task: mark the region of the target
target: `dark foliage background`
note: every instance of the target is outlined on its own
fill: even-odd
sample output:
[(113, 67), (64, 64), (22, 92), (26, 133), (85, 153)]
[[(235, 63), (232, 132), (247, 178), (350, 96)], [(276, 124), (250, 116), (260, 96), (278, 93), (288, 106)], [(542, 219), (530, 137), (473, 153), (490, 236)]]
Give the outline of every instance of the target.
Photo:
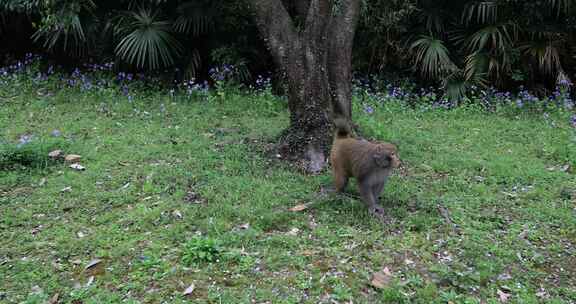
[[(576, 0), (538, 0), (532, 1), (510, 0), (477, 1), (427, 0), (364, 0), (361, 19), (355, 42), (354, 67), (359, 75), (370, 75), (379, 79), (396, 80), (408, 77), (416, 80), (417, 84), (440, 86), (449, 98), (459, 98), (468, 93), (472, 87), (491, 86), (505, 90), (513, 90), (522, 86), (542, 94), (549, 94), (556, 86), (571, 83), (576, 75)], [(6, 65), (30, 52), (41, 54), (60, 65), (72, 67), (91, 62), (114, 62), (117, 69), (163, 73), (179, 79), (207, 79), (210, 67), (232, 65), (241, 81), (254, 81), (258, 75), (275, 69), (253, 23), (245, 1), (219, 0), (149, 0), (143, 1), (125, 0), (105, 1), (83, 0), (0, 0), (0, 62)], [(294, 0), (284, 0), (289, 10), (296, 10)]]

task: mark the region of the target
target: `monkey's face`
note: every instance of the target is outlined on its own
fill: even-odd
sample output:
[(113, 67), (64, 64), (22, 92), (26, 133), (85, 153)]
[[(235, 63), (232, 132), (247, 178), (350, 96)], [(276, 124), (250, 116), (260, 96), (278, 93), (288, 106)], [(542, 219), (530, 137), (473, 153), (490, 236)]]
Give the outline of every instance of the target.
[(389, 157), (391, 162), (392, 168), (396, 168), (400, 167), (401, 163), (400, 159), (399, 158), (396, 150), (394, 150), (390, 153)]

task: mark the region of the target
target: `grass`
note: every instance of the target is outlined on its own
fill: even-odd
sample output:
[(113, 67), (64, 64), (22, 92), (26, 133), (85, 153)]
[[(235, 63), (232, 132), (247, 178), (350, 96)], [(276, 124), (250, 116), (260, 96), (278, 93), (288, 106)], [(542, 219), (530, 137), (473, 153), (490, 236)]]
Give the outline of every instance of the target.
[[(18, 92), (0, 100), (0, 137), (5, 147), (16, 144), (20, 135), (33, 134), (35, 138), (26, 145), (31, 160), (0, 170), (0, 303), (43, 303), (56, 297), (63, 303), (254, 303), (472, 303), (576, 303), (576, 133), (568, 124), (567, 113), (531, 114), (505, 109), (490, 114), (467, 106), (452, 111), (411, 109), (392, 103), (377, 107), (371, 116), (356, 110), (355, 117), (368, 137), (397, 142), (404, 165), (390, 180), (381, 199), (393, 222), (385, 226), (370, 216), (360, 202), (347, 197), (317, 195), (321, 187), (331, 183), (329, 172), (316, 176), (305, 176), (279, 162), (268, 159), (259, 151), (287, 125), (287, 110), (267, 97), (221, 92), (208, 101), (186, 101), (153, 92), (134, 97), (134, 103), (108, 92), (88, 94), (73, 90), (55, 91), (53, 96), (38, 94), (32, 86), (5, 88)], [(65, 162), (49, 162), (46, 153), (56, 147), (81, 156), (85, 171), (71, 170)], [(385, 268), (390, 272), (389, 279), (380, 289), (370, 285), (372, 274)], [(314, 203), (304, 211), (292, 212), (287, 209), (308, 202)], [(1, 151), (8, 161), (18, 150), (12, 146)], [(183, 292), (193, 284), (193, 291), (185, 296)], [(59, 129), (61, 136), (49, 135)], [(101, 261), (86, 269), (96, 259)]]

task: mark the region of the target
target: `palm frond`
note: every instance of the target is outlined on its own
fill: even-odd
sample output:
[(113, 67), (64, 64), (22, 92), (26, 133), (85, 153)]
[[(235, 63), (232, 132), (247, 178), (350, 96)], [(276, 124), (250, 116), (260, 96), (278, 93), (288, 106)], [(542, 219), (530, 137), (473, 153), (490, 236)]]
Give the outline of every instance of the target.
[(188, 55), (187, 57), (189, 58), (188, 62), (184, 70), (184, 74), (186, 79), (192, 79), (197, 74), (198, 70), (201, 66), (202, 61), (200, 55), (199, 51), (196, 49), (192, 49)]
[(458, 70), (446, 76), (443, 80), (444, 96), (450, 101), (457, 101), (462, 99), (466, 94), (469, 84), (465, 77), (463, 71)]
[(445, 32), (445, 24), (448, 20), (447, 16), (441, 8), (435, 7), (434, 6), (420, 11), (418, 15), (423, 22), (426, 28), (429, 33), (434, 33), (440, 35)]
[(76, 55), (80, 55), (85, 51), (88, 46), (83, 21), (90, 22), (94, 20), (87, 21), (80, 18), (80, 13), (87, 12), (90, 20), (94, 17), (91, 13), (96, 7), (95, 3), (91, 0), (81, 1), (66, 3), (57, 9), (54, 13), (44, 16), (43, 22), (39, 28), (32, 36), (33, 41), (36, 42), (43, 40), (43, 47), (51, 51), (58, 46), (61, 46), (63, 50), (72, 52)]
[(450, 60), (449, 52), (443, 41), (429, 36), (423, 36), (411, 44), (410, 51), (415, 57), (415, 69), (420, 70), (423, 75), (431, 79), (439, 79), (443, 75), (457, 69), (456, 65)]
[(571, 9), (576, 2), (575, 0), (548, 0), (549, 5), (554, 8), (555, 8), (558, 14), (567, 13), (569, 13)]
[(490, 60), (488, 54), (479, 52), (474, 52), (466, 57), (465, 62), (465, 66), (463, 72), (465, 80), (471, 83), (481, 86), (487, 86), (487, 77), (489, 69), (489, 64)]
[(463, 11), (462, 16), (462, 22), (467, 25), (474, 23), (481, 24), (494, 24), (497, 22), (499, 11), (499, 5), (494, 1), (479, 1), (475, 2), (472, 2), (467, 5)]
[(517, 36), (515, 24), (509, 23), (505, 23), (507, 24), (491, 25), (482, 28), (473, 34), (471, 36), (468, 40), (467, 47), (469, 51), (482, 51), (487, 48), (489, 49), (503, 51), (511, 46), (513, 39)]
[(119, 43), (115, 49), (115, 53), (122, 59), (140, 68), (145, 67), (152, 69), (157, 69), (164, 66), (168, 66), (174, 64), (174, 56), (179, 54), (182, 48), (179, 42), (173, 37), (171, 32), (172, 26), (170, 22), (165, 20), (159, 20), (158, 14), (146, 9), (142, 9), (137, 12), (129, 12), (127, 15), (127, 21), (126, 28), (118, 30), (121, 32), (129, 32)]
[(178, 7), (177, 10), (178, 15), (173, 25), (175, 32), (184, 33), (189, 33), (195, 36), (212, 31), (214, 27), (214, 19), (215, 13), (213, 7), (200, 6), (194, 2), (185, 2)]
[(552, 75), (556, 71), (561, 71), (562, 69), (560, 56), (559, 49), (557, 48), (552, 40), (542, 40), (533, 40), (521, 46), (521, 49), (525, 51), (526, 54), (537, 60), (539, 69), (543, 72), (548, 75)]

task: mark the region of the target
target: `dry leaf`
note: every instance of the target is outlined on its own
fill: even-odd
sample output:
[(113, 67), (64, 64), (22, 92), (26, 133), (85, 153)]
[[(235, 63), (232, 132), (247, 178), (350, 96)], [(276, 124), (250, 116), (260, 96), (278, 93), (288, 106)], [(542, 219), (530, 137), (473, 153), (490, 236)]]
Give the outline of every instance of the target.
[(94, 276), (90, 276), (85, 286), (87, 287), (91, 285), (94, 281), (95, 277)]
[(189, 295), (193, 292), (195, 288), (195, 284), (191, 284), (183, 293), (183, 295)]
[(79, 238), (84, 238), (85, 236), (85, 234), (81, 231), (77, 232), (78, 239)]
[(46, 303), (49, 304), (55, 304), (59, 303), (59, 294), (57, 293)]
[(244, 223), (246, 224), (239, 225), (238, 228), (244, 230), (249, 228), (250, 226), (250, 224), (248, 223)]
[(293, 228), (288, 232), (286, 233), (287, 235), (296, 236), (300, 231), (301, 230), (297, 228)]
[(392, 277), (392, 273), (390, 271), (388, 267), (386, 267), (380, 271), (373, 274), (372, 277), (370, 284), (374, 287), (380, 289), (384, 288), (389, 285), (390, 282)]
[(54, 159), (58, 158), (62, 156), (62, 150), (53, 150), (55, 151), (51, 151), (48, 155), (49, 157)]
[(70, 154), (65, 156), (65, 160), (68, 162), (75, 162), (79, 161), (82, 157), (79, 155), (74, 154)]
[(289, 209), (289, 211), (294, 212), (299, 212), (307, 209), (308, 207), (308, 205), (306, 204), (301, 204), (297, 205)]
[(174, 210), (173, 213), (174, 216), (180, 219), (184, 218), (183, 217), (180, 211), (178, 210)]
[(304, 250), (302, 253), (303, 256), (312, 256), (316, 254), (316, 252), (312, 250)]
[(99, 259), (94, 259), (92, 260), (85, 266), (85, 270), (87, 270), (97, 265), (103, 261)]
[(66, 187), (60, 190), (60, 192), (71, 192), (72, 188), (69, 186)]
[(499, 289), (500, 290), (497, 290), (498, 297), (500, 302), (503, 303), (507, 302), (509, 297), (511, 296), (510, 294), (503, 291)]
[(42, 187), (43, 186), (46, 184), (46, 178), (42, 178), (39, 183), (38, 186)]
[(86, 170), (85, 169), (85, 167), (77, 163), (73, 163), (75, 164), (70, 165), (70, 168), (80, 171)]

